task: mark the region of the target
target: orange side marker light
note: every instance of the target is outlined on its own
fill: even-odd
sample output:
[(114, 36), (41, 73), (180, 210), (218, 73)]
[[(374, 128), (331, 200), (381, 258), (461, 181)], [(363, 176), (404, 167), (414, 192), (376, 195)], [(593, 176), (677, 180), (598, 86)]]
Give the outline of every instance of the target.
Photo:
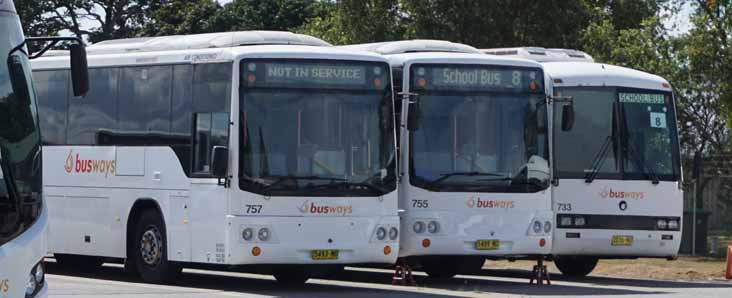
[(422, 242), (422, 246), (425, 248), (429, 247), (431, 245), (431, 241), (428, 239), (423, 239)]
[(384, 255), (388, 255), (390, 254), (392, 250), (390, 246), (385, 246), (383, 250)]
[(539, 242), (540, 247), (544, 247), (546, 244), (546, 240), (543, 238), (541, 238)]
[(732, 246), (728, 246), (727, 251), (727, 259), (726, 274), (725, 278), (728, 280), (732, 279)]
[(256, 247), (253, 247), (251, 252), (254, 257), (255, 255), (255, 257), (260, 255), (261, 254), (261, 250), (260, 248), (255, 246)]

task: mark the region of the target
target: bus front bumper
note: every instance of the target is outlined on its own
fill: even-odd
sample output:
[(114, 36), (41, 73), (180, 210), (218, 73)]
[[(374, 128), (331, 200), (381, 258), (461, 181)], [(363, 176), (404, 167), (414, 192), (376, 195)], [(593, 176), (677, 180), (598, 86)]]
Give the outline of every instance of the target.
[(678, 254), (681, 238), (681, 231), (650, 231), (628, 230), (606, 230), (584, 229), (557, 229), (554, 236), (553, 255), (582, 255), (606, 257), (660, 257), (669, 258), (674, 257)]

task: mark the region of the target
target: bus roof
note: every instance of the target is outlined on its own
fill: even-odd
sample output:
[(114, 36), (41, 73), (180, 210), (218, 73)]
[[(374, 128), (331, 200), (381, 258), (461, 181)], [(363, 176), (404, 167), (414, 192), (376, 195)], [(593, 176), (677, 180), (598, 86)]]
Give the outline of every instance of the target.
[[(351, 51), (330, 47), (322, 47), (295, 45), (252, 45), (227, 48), (213, 48), (144, 52), (130, 52), (118, 54), (102, 53), (104, 54), (95, 53), (88, 55), (89, 67), (124, 66), (144, 66), (174, 64), (230, 62), (239, 59), (255, 58), (310, 59), (335, 60), (351, 60), (381, 62), (387, 62), (386, 57), (370, 52)], [(68, 54), (64, 56), (55, 56), (43, 57), (30, 61), (33, 69), (68, 69)]]
[(222, 48), (256, 45), (292, 45), (315, 46), (331, 46), (329, 43), (311, 36), (282, 31), (240, 31), (236, 32), (231, 32), (185, 35), (133, 38), (104, 41), (93, 45), (87, 48), (88, 54), (115, 54), (136, 52), (140, 53), (145, 52), (199, 49)]
[(13, 1), (11, 0), (6, 0), (4, 1), (0, 0), (0, 11), (8, 12), (12, 13), (16, 13), (16, 12)]
[(384, 55), (400, 54), (405, 53), (428, 52), (444, 52), (467, 53), (480, 53), (479, 50), (471, 46), (463, 44), (440, 40), (419, 40), (410, 40), (383, 42), (363, 44), (340, 46), (342, 48), (351, 50), (366, 51), (373, 52)]
[(386, 56), (389, 60), (391, 65), (396, 67), (408, 64), (421, 63), (463, 64), (476, 64), (499, 65), (542, 68), (541, 64), (534, 61), (523, 59), (504, 57), (493, 56), (481, 54), (463, 53), (455, 53), (426, 52), (422, 53), (406, 53)]
[(606, 64), (583, 62), (550, 62), (543, 63), (545, 72), (550, 76), (555, 87), (586, 86), (612, 86), (671, 91), (668, 81), (659, 76), (633, 69)]
[(480, 51), (486, 54), (492, 55), (505, 56), (528, 59), (540, 62), (567, 61), (575, 61), (594, 62), (594, 58), (587, 53), (577, 50), (552, 48), (548, 49), (540, 47), (514, 47), (512, 48), (481, 49)]

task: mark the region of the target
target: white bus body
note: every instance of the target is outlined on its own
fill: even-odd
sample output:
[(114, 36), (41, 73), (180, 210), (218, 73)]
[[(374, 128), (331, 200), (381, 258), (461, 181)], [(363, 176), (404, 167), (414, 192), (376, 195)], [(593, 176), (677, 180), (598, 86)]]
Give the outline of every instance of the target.
[[(67, 262), (85, 256), (126, 259), (126, 266), (149, 281), (161, 281), (186, 264), (269, 264), (279, 281), (303, 283), (309, 274), (307, 265), (365, 263), (394, 263), (399, 249), (394, 135), (390, 71), (386, 60), (376, 54), (345, 52), (311, 37), (283, 32), (237, 32), (108, 42), (88, 48), (92, 93), (85, 98), (63, 97), (68, 74), (62, 56), (33, 61), (43, 111), (49, 116), (40, 123), (44, 130), (45, 188), (48, 198), (51, 226), (50, 249)], [(218, 154), (223, 152), (229, 167), (223, 178), (214, 175)], [(152, 223), (158, 231), (144, 228)], [(158, 274), (165, 265), (168, 272)]]
[[(401, 42), (346, 46), (351, 49), (372, 51), (383, 54), (388, 58), (403, 92), (413, 96), (402, 99), (400, 146), (400, 206), (402, 231), (400, 256), (418, 262), (429, 275), (444, 277), (481, 268), (486, 258), (532, 258), (550, 254), (552, 242), (552, 221), (549, 158), (549, 118), (542, 65), (528, 60), (486, 56), (468, 46), (439, 41), (405, 41)], [(418, 99), (421, 110), (420, 127), (413, 132), (408, 129), (410, 102)], [(527, 184), (529, 180), (536, 181), (536, 185)]]
[[(547, 75), (551, 78), (553, 93), (558, 98), (571, 98), (574, 115), (574, 125), (568, 131), (562, 128), (562, 107), (568, 103), (555, 103), (553, 137), (555, 186), (552, 194), (557, 225), (552, 252), (558, 267), (567, 275), (582, 276), (590, 273), (599, 258), (625, 258), (652, 257), (674, 259), (680, 247), (683, 198), (675, 104), (671, 87), (666, 80), (658, 76), (627, 68), (593, 62), (590, 57), (583, 62), (572, 59), (543, 63)], [(548, 50), (558, 54), (576, 51)], [(603, 145), (609, 146), (604, 156), (601, 152)], [(530, 54), (517, 57), (534, 58)], [(593, 172), (593, 160), (598, 162)]]
[[(31, 74), (30, 64), (24, 47), (13, 51), (25, 41), (20, 22), (12, 1), (0, 1), (0, 35), (3, 39), (0, 48), (0, 91), (0, 165), (0, 297), (47, 297), (47, 287), (45, 281), (42, 260), (46, 253), (47, 243), (47, 216), (46, 207), (42, 199), (40, 167), (35, 166), (41, 163), (41, 151), (36, 100), (30, 78)], [(11, 69), (11, 65), (19, 67), (15, 72)], [(28, 97), (23, 99), (22, 92)]]

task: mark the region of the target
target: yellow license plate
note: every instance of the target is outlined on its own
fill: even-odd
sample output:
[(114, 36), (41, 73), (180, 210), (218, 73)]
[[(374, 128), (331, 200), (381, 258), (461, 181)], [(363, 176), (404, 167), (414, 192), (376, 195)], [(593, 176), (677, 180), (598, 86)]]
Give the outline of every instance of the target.
[(614, 246), (632, 246), (633, 242), (633, 236), (632, 236), (613, 235), (611, 241), (611, 245)]
[(500, 245), (500, 241), (496, 239), (493, 239), (489, 240), (477, 240), (475, 244), (475, 248), (478, 250), (496, 250), (498, 249)]
[(311, 251), (311, 256), (312, 260), (337, 260), (339, 255), (339, 251), (337, 250), (315, 250)]

